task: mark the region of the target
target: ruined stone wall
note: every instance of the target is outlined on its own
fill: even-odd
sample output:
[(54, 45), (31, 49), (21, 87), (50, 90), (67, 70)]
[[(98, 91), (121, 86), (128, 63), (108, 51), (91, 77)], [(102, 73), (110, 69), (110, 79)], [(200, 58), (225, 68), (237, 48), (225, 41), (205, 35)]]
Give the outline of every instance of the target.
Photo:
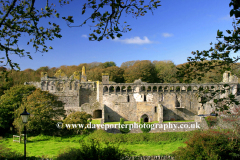
[[(184, 93), (180, 94), (172, 93), (146, 93), (148, 94), (140, 93), (136, 93), (130, 94), (103, 94), (103, 101), (105, 113), (105, 121), (119, 121), (121, 117), (129, 121), (140, 121), (140, 119), (143, 115), (147, 115), (150, 121), (159, 121), (160, 116), (159, 118), (160, 110), (157, 104), (161, 104), (163, 107), (163, 120), (172, 120), (170, 119), (179, 120), (193, 120), (194, 116), (198, 114), (198, 107), (199, 105), (197, 99), (194, 94)], [(176, 102), (180, 100), (180, 105), (178, 108)]]

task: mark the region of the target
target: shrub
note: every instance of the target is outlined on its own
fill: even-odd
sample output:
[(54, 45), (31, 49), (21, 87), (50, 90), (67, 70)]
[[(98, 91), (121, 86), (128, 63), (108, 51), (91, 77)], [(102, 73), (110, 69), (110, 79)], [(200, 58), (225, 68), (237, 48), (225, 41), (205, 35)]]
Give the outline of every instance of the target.
[(185, 147), (179, 147), (178, 151), (173, 152), (173, 156), (178, 160), (178, 159), (182, 160), (189, 159), (231, 159), (235, 157), (235, 159), (238, 153), (239, 155), (240, 149), (240, 139), (236, 137), (231, 137), (232, 134), (224, 133), (226, 132), (221, 132), (214, 130), (210, 130), (203, 132), (197, 131), (191, 136), (190, 136), (189, 140), (185, 142), (188, 145)]
[(217, 122), (217, 117), (213, 116), (209, 116), (205, 117), (205, 119), (208, 125), (208, 127), (210, 127), (214, 126)]
[[(145, 124), (148, 124), (143, 122), (143, 118), (140, 119), (140, 124), (143, 126), (140, 128), (143, 133), (148, 133), (151, 129), (151, 125), (150, 124), (148, 125)], [(145, 125), (146, 127), (144, 127), (144, 123)], [(149, 126), (149, 127), (148, 128), (148, 126)]]
[[(91, 115), (86, 113), (87, 112), (82, 112), (76, 111), (78, 112), (74, 112), (68, 115), (66, 119), (63, 120), (64, 124), (63, 126), (66, 126), (66, 124), (74, 124), (78, 125), (74, 127), (71, 125), (69, 126), (71, 127), (66, 129), (73, 130), (73, 133), (80, 134), (84, 133), (88, 133), (89, 129), (87, 128), (88, 120), (89, 118), (91, 123), (91, 119), (92, 117)], [(82, 127), (79, 127), (78, 124), (83, 125)]]
[(23, 102), (19, 107), (19, 108), (14, 111), (15, 115), (15, 118), (13, 124), (18, 130), (20, 135), (20, 133), (24, 130), (23, 129), (24, 124), (22, 123), (22, 119), (20, 115), (24, 110), (25, 106), (30, 115), (30, 116), (26, 125), (28, 130), (31, 130), (31, 133), (40, 134), (51, 134), (55, 132), (57, 130), (55, 121), (52, 119), (58, 119), (65, 116), (65, 114), (64, 116), (65, 111), (62, 105), (61, 107), (59, 104), (60, 101), (57, 101), (55, 96), (52, 94), (46, 91), (42, 91), (39, 88), (32, 92), (32, 93), (21, 101)]
[(98, 141), (94, 140), (93, 139), (89, 145), (84, 142), (81, 142), (80, 144), (80, 148), (71, 148), (66, 151), (66, 152), (58, 154), (57, 160), (86, 160), (84, 159), (93, 160), (111, 160), (109, 159), (120, 160), (128, 159), (131, 157), (129, 156), (135, 155), (135, 152), (132, 152), (128, 150), (125, 150), (119, 149), (119, 143), (116, 145), (110, 145), (107, 143), (105, 143), (106, 146), (104, 147), (100, 145)]
[(124, 124), (124, 119), (122, 118), (120, 118), (120, 124), (119, 128), (121, 133), (125, 134), (130, 132), (129, 125)]

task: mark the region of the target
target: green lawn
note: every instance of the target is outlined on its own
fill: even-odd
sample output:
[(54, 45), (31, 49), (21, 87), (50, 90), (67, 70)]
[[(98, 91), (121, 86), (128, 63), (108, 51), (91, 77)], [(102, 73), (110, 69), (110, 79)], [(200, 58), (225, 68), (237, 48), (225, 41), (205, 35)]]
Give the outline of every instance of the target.
[[(159, 140), (154, 142), (150, 140), (145, 141), (137, 140), (140, 135), (138, 134), (130, 134), (126, 135), (116, 134), (109, 134), (105, 133), (97, 133), (91, 137), (97, 137), (101, 138), (104, 137), (110, 140), (112, 139), (119, 139), (122, 135), (122, 138), (133, 137), (129, 139), (136, 139), (133, 143), (128, 143), (128, 140), (120, 144), (120, 148), (125, 148), (136, 152), (137, 155), (167, 155), (171, 153), (181, 146), (187, 146), (183, 142), (187, 139), (176, 139), (177, 134), (179, 138), (182, 135), (186, 137), (185, 133), (169, 133), (167, 134), (163, 133), (162, 139), (168, 138), (172, 136), (174, 139), (171, 139), (163, 141)], [(41, 136), (32, 137), (28, 137), (27, 148), (27, 156), (36, 156), (48, 158), (53, 158), (57, 156), (60, 152), (66, 151), (66, 148), (73, 147), (75, 148), (80, 146), (79, 141), (84, 140), (89, 143), (91, 134), (87, 136), (78, 135), (65, 138), (63, 137)], [(0, 143), (4, 144), (7, 148), (11, 148), (14, 152), (15, 151), (22, 153), (24, 152), (24, 145), (22, 141), (22, 143), (14, 142), (12, 138), (5, 138), (1, 140), (0, 139)], [(150, 135), (160, 138), (161, 134), (154, 134)], [(101, 139), (99, 140), (104, 142), (107, 140)], [(150, 136), (145, 134), (141, 135), (141, 136)], [(113, 144), (115, 143), (110, 143)]]

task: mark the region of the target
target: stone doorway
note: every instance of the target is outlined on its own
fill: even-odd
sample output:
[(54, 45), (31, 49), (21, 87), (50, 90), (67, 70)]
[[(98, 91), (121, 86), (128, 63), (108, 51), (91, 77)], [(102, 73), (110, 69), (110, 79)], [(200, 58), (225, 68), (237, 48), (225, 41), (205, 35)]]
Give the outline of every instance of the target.
[(145, 114), (140, 117), (143, 119), (143, 122), (149, 122), (149, 118), (148, 115)]
[(102, 118), (102, 110), (95, 110), (93, 113), (93, 118)]

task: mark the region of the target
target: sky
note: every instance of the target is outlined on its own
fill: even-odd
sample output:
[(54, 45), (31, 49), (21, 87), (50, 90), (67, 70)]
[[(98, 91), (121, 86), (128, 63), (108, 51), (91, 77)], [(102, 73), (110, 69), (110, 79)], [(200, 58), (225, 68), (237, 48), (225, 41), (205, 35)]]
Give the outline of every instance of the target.
[[(229, 6), (230, 0), (162, 0), (159, 7), (152, 13), (148, 12), (145, 16), (134, 18), (130, 15), (121, 17), (121, 21), (127, 21), (132, 30), (124, 34), (121, 38), (113, 40), (104, 38), (101, 42), (95, 41), (89, 41), (88, 36), (94, 28), (90, 22), (81, 27), (69, 28), (64, 20), (55, 18), (43, 20), (42, 24), (49, 21), (54, 22), (60, 25), (62, 38), (56, 38), (52, 41), (47, 41), (48, 46), (54, 47), (46, 53), (35, 53), (35, 50), (29, 45), (27, 45), (28, 36), (24, 35), (19, 41), (19, 46), (30, 52), (34, 60), (27, 59), (29, 57), (19, 57), (15, 55), (10, 55), (12, 61), (20, 64), (21, 71), (30, 68), (35, 70), (41, 67), (47, 66), (51, 68), (54, 67), (59, 67), (63, 65), (78, 65), (84, 63), (114, 61), (119, 68), (123, 62), (135, 60), (143, 60), (158, 61), (169, 60), (173, 61), (175, 65), (181, 64), (187, 62), (187, 57), (191, 56), (191, 52), (198, 50), (209, 50), (211, 42), (216, 43), (217, 30), (224, 31), (228, 29), (233, 29), (232, 25), (233, 19), (229, 16), (230, 8)], [(82, 7), (87, 0), (75, 0), (68, 5), (61, 7), (56, 4), (56, 9), (60, 12), (60, 16), (66, 16), (71, 15), (75, 21), (75, 25), (81, 24), (90, 14), (92, 10), (88, 9), (85, 15), (81, 15)], [(36, 3), (38, 8), (44, 7), (46, 1), (41, 0)]]

